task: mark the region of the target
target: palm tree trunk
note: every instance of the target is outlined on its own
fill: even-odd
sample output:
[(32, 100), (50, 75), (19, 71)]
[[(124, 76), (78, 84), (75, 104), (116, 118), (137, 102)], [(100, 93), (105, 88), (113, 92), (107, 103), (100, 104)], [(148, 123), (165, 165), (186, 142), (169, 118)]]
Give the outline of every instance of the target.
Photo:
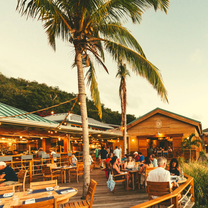
[(124, 79), (124, 83), (123, 96), (123, 106), (124, 104), (123, 109), (123, 148), (124, 154), (127, 154), (126, 150), (127, 148), (126, 133), (126, 110), (127, 100), (126, 83)]
[(126, 113), (125, 113), (124, 117), (124, 121), (123, 124), (124, 122), (123, 131), (123, 148), (124, 154), (127, 154), (127, 150), (126, 152), (127, 146), (127, 144), (126, 133), (127, 135), (126, 130)]
[(81, 114), (82, 121), (83, 141), (83, 163), (84, 167), (83, 176), (83, 198), (85, 197), (87, 192), (90, 181), (90, 176), (89, 157), (89, 147), (88, 120), (87, 111), (86, 100), (85, 87), (84, 78), (84, 74), (83, 70), (81, 53), (77, 49), (76, 52), (76, 60), (78, 76), (78, 85), (79, 97)]

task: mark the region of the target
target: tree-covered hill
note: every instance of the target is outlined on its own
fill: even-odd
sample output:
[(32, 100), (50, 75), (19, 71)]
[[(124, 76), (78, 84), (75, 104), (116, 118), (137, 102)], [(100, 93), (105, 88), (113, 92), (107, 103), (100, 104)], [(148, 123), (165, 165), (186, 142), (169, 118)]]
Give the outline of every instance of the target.
[[(55, 105), (73, 98), (77, 96), (73, 93), (69, 93), (62, 91), (57, 87), (50, 87), (45, 84), (40, 84), (34, 81), (32, 82), (19, 78), (18, 79), (5, 77), (4, 75), (0, 73), (0, 102), (10, 105), (29, 112), (34, 111)], [(115, 124), (120, 125), (121, 121), (121, 114), (117, 111), (112, 111), (108, 108), (106, 108), (102, 105), (103, 116), (102, 121), (106, 123)], [(50, 110), (37, 113), (40, 115), (43, 116), (49, 115), (52, 110), (56, 113), (64, 113), (69, 111), (73, 105), (74, 101), (63, 105), (62, 105)], [(94, 104), (91, 100), (87, 99), (88, 116), (97, 120), (101, 120), (99, 118), (97, 109)], [(77, 102), (73, 109), (72, 113), (80, 115), (80, 108)], [(127, 124), (135, 119), (135, 115), (127, 115)]]

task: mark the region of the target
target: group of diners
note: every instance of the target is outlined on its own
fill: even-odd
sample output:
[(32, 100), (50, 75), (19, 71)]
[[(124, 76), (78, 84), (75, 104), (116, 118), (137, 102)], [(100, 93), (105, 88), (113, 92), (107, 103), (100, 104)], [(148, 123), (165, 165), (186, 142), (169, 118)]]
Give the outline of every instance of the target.
[[(112, 153), (108, 154), (108, 156), (106, 160), (106, 169), (108, 172), (112, 171), (114, 175), (121, 174), (132, 170), (137, 169), (140, 174), (140, 182), (141, 186), (139, 187), (143, 187), (145, 186), (144, 181), (145, 183), (145, 172), (146, 168), (155, 167), (157, 171), (161, 172), (161, 166), (168, 176), (164, 178), (165, 181), (168, 177), (170, 181), (170, 175), (175, 175), (179, 176), (180, 174), (180, 170), (177, 159), (173, 158), (170, 162), (169, 166), (165, 169), (167, 163), (167, 159), (164, 157), (159, 157), (157, 160), (154, 154), (152, 154), (148, 157), (144, 157), (141, 152), (134, 152), (133, 156), (131, 155), (124, 155), (124, 156), (121, 160), (116, 156)], [(131, 179), (131, 174), (128, 174), (129, 179)], [(121, 179), (122, 178), (126, 177), (121, 175)], [(160, 181), (160, 179), (157, 180)], [(156, 178), (158, 177), (157, 175)], [(174, 186), (176, 185), (175, 183)]]

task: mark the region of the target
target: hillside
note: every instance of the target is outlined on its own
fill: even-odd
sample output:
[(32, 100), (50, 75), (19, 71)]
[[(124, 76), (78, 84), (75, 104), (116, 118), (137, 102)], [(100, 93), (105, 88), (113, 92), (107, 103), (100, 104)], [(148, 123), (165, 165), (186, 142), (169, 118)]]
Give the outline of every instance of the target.
[[(44, 84), (40, 84), (34, 81), (32, 82), (19, 78), (18, 79), (5, 77), (4, 75), (0, 73), (0, 102), (10, 105), (29, 112), (34, 111), (55, 105), (73, 98), (77, 96), (73, 93), (69, 93), (62, 91), (57, 87), (51, 87)], [(105, 108), (103, 104), (102, 107), (103, 115), (102, 122), (120, 125), (121, 121), (121, 114), (117, 111), (113, 111), (109, 108)], [(73, 104), (73, 100), (72, 102), (62, 105), (50, 110), (37, 113), (41, 116), (49, 115), (52, 110), (56, 113), (64, 113), (69, 111)], [(87, 99), (88, 116), (97, 120), (100, 120), (98, 114), (97, 109), (94, 104), (91, 100)], [(72, 113), (80, 115), (80, 107), (77, 103), (72, 112)], [(136, 119), (134, 115), (127, 115), (127, 124), (135, 119)]]

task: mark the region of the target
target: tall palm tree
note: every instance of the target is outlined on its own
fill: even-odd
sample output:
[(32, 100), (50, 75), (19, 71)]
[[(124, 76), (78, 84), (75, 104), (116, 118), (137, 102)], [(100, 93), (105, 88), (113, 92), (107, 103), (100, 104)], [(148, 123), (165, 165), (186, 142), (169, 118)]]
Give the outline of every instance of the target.
[(124, 154), (126, 154), (127, 145), (126, 136), (126, 113), (127, 97), (126, 80), (127, 76), (130, 76), (130, 73), (126, 66), (126, 64), (122, 64), (122, 61), (119, 61), (118, 64), (118, 71), (116, 75), (116, 77), (120, 78), (119, 93), (120, 98), (121, 102), (121, 114), (122, 118), (121, 119), (121, 125), (123, 136), (123, 146)]
[(188, 137), (183, 139), (183, 142), (181, 144), (183, 152), (187, 147), (189, 150), (189, 155), (190, 153), (189, 160), (191, 163), (191, 148), (192, 146), (196, 146), (198, 147), (203, 144), (201, 140), (197, 139), (196, 138), (195, 134), (193, 133)]
[[(138, 74), (148, 78), (149, 82), (153, 84), (154, 87), (163, 99), (167, 100), (167, 93), (165, 88), (158, 68), (156, 67), (146, 59), (141, 47), (136, 40), (126, 28), (122, 26), (122, 21), (126, 22), (129, 18), (135, 23), (140, 22), (143, 12), (153, 6), (155, 10), (159, 9), (166, 12), (169, 6), (169, 0), (18, 0), (17, 9), (21, 14), (32, 18), (36, 18), (42, 22), (50, 44), (55, 51), (56, 45), (55, 39), (61, 36), (62, 39), (70, 42), (74, 48), (75, 58), (75, 63), (77, 67), (79, 99), (81, 103), (80, 107), (82, 120), (83, 140), (84, 179), (83, 186), (83, 196), (85, 196), (90, 180), (89, 153), (88, 121), (87, 114), (86, 99), (83, 67), (90, 67), (91, 71), (94, 75), (88, 78), (95, 78), (93, 67), (93, 60), (102, 65), (107, 72), (108, 71), (105, 65), (104, 49), (111, 54), (114, 60), (118, 60), (119, 57), (128, 62)], [(96, 104), (100, 104), (97, 94), (97, 89), (91, 93)], [(97, 106), (99, 111), (101, 117), (101, 106)], [(94, 83), (94, 87), (97, 87), (97, 83)]]

